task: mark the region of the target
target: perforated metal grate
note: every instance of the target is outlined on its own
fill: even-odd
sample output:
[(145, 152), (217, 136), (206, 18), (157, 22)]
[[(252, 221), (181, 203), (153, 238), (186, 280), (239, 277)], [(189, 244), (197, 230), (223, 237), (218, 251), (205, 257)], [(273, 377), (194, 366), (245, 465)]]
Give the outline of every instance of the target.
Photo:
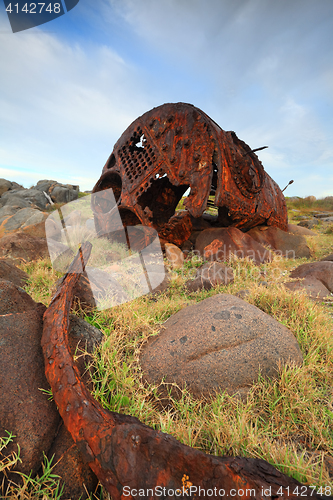
[[(156, 159), (156, 157), (152, 147), (148, 143), (141, 128), (137, 127), (130, 139), (126, 142), (122, 148), (117, 151), (119, 157), (124, 171), (128, 181), (131, 185), (136, 183), (137, 180), (145, 176), (145, 172), (149, 173), (151, 170)], [(138, 192), (139, 193), (144, 189), (144, 185)]]

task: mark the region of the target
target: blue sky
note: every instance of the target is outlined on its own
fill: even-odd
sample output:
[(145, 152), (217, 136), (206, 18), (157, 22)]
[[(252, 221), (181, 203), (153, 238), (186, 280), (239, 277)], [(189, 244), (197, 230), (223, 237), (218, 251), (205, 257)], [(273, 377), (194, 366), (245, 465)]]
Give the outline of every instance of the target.
[(61, 182), (79, 184), (82, 191), (92, 189), (116, 141), (131, 122), (146, 111), (165, 102), (189, 102), (202, 109), (225, 130), (232, 130), (253, 148), (268, 145), (268, 149), (257, 153), (267, 172), (283, 189), (292, 178), (296, 182), (286, 190), (286, 195), (325, 197), (333, 194), (333, 0), (80, 0), (79, 4), (67, 14), (39, 27), (13, 34), (2, 1), (0, 11), (0, 176), (29, 187), (41, 179), (53, 179)]

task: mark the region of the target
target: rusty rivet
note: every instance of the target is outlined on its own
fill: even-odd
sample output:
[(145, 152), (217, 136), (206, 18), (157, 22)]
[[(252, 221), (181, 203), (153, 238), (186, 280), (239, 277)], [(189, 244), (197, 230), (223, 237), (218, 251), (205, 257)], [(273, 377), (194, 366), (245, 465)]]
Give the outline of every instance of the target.
[(165, 151), (168, 149), (168, 145), (167, 144), (163, 144), (161, 148), (164, 152)]
[(175, 134), (178, 135), (182, 132), (183, 128), (181, 126), (177, 126), (175, 130)]
[(199, 153), (195, 153), (194, 156), (194, 161), (199, 162), (201, 158), (201, 155)]
[(187, 139), (184, 141), (184, 145), (187, 149), (192, 143), (191, 139)]
[(173, 156), (170, 160), (170, 163), (173, 164), (176, 162), (176, 158), (174, 157)]

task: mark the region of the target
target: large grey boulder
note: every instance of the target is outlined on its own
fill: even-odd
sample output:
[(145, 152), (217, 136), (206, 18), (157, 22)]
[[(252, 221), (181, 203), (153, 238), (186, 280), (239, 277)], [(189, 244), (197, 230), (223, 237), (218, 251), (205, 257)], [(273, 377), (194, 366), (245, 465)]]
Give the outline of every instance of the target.
[(78, 185), (65, 184), (65, 185), (53, 180), (39, 180), (34, 188), (42, 192), (46, 192), (51, 198), (54, 203), (67, 203), (74, 200), (78, 199), (79, 189)]
[[(40, 210), (28, 207), (16, 211), (13, 215), (7, 217), (3, 222), (0, 228), (0, 234), (5, 234), (28, 226), (37, 224), (44, 221), (47, 217), (47, 214), (45, 212), (41, 212)], [(2, 211), (3, 209), (7, 207), (3, 207)]]
[(12, 189), (12, 183), (6, 179), (0, 178), (0, 195), (1, 197), (3, 193), (11, 189)]
[(46, 197), (42, 191), (32, 188), (28, 189), (17, 189), (8, 191), (4, 193), (1, 197), (0, 201), (2, 206), (7, 205), (15, 205), (20, 199), (20, 204), (25, 203), (26, 207), (38, 208), (44, 210), (49, 203)]
[(12, 182), (3, 178), (0, 178), (0, 196), (1, 198), (2, 194), (10, 190), (19, 188), (23, 188), (24, 187), (20, 185), (15, 182)]
[(30, 207), (31, 203), (23, 197), (21, 196), (17, 196), (15, 191), (8, 191), (2, 195), (0, 199), (0, 203), (1, 207), (7, 206), (11, 206), (17, 208), (17, 209), (26, 208)]
[(6, 205), (0, 208), (0, 224), (13, 215), (19, 210), (21, 209), (18, 207), (7, 205)]
[(78, 195), (79, 191), (73, 188), (72, 186), (68, 185), (57, 185), (52, 189), (51, 193), (51, 197), (54, 203), (68, 203), (77, 199), (78, 199)]
[(151, 384), (159, 384), (163, 379), (168, 384), (176, 383), (181, 387), (185, 385), (196, 397), (208, 396), (216, 391), (226, 391), (230, 394), (238, 394), (245, 396), (253, 383), (258, 380), (259, 371), (263, 377), (277, 377), (279, 362), (282, 366), (290, 362), (300, 366), (302, 362), (302, 354), (293, 333), (284, 326), (264, 312), (233, 295), (219, 294), (194, 305), (186, 307), (171, 317), (166, 321), (157, 337), (151, 337), (144, 347), (140, 358), (145, 381)]

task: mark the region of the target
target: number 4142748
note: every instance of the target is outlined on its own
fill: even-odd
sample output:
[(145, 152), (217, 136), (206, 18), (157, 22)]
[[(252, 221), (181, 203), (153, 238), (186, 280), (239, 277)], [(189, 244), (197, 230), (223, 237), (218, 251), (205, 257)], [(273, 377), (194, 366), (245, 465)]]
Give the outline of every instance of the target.
[[(47, 4), (45, 3), (27, 3), (20, 9), (18, 3), (12, 5), (10, 2), (6, 9), (7, 12), (12, 13), (16, 13), (23, 12), (29, 14), (34, 14), (39, 13), (46, 12), (53, 13), (57, 14), (61, 12), (61, 3), (56, 3), (52, 4), (52, 3)], [(47, 7), (44, 6), (47, 5)]]

